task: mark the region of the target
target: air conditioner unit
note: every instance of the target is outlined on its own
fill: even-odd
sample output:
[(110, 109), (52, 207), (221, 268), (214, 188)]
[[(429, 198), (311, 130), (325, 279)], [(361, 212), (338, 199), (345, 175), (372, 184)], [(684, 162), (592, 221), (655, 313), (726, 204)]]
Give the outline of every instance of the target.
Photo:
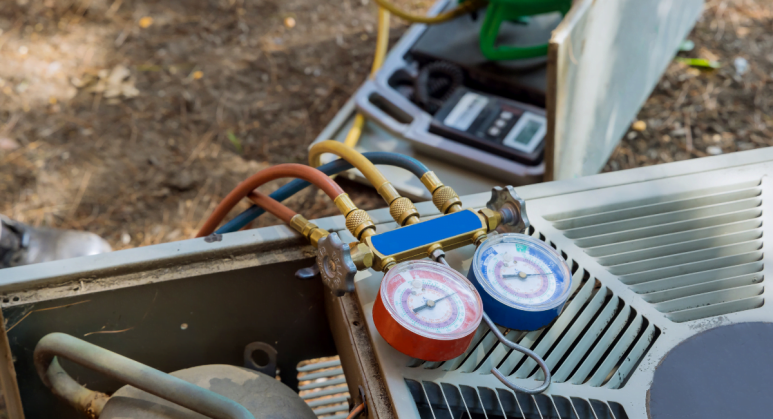
[[(521, 387), (537, 387), (541, 378), (533, 362), (503, 348), (482, 325), (467, 353), (451, 361), (433, 363), (412, 359), (391, 348), (374, 329), (371, 312), (381, 274), (369, 271), (358, 274), (355, 294), (336, 298), (317, 281), (296, 279), (295, 270), (312, 265), (315, 252), (284, 226), (237, 232), (206, 239), (196, 239), (0, 271), (5, 356), (0, 363), (0, 377), (7, 403), (19, 395), (28, 417), (77, 418), (68, 406), (54, 397), (41, 383), (34, 370), (31, 353), (40, 337), (52, 332), (65, 332), (165, 371), (217, 363), (240, 364), (245, 342), (262, 341), (275, 346), (281, 380), (297, 390), (296, 367), (299, 361), (338, 354), (352, 403), (368, 402), (367, 418), (556, 418), (579, 419), (746, 418), (771, 417), (773, 401), (766, 393), (773, 385), (769, 348), (773, 347), (773, 316), (764, 279), (771, 266), (765, 252), (764, 217), (769, 214), (773, 149), (764, 149), (517, 188), (524, 199), (531, 225), (528, 233), (558, 249), (574, 272), (572, 296), (559, 317), (549, 326), (536, 332), (502, 331), (508, 338), (541, 354), (552, 370), (552, 384), (545, 393), (533, 397), (511, 392), (488, 372), (495, 365)], [(121, 384), (70, 364), (67, 370), (94, 389), (111, 393)], [(450, 264), (466, 273), (473, 250), (471, 246), (447, 253)], [(317, 220), (319, 226), (350, 240), (341, 216)], [(380, 232), (396, 227), (386, 209), (370, 212)], [(467, 207), (483, 208), (491, 193), (461, 197)], [(438, 214), (431, 202), (416, 205), (425, 219)], [(344, 376), (328, 384), (341, 386)], [(327, 365), (331, 375), (340, 367)]]
[[(412, 359), (390, 347), (375, 330), (371, 313), (382, 273), (360, 273), (355, 298), (368, 332), (388, 403), (398, 418), (563, 418), (592, 419), (615, 418), (712, 418), (771, 417), (773, 402), (759, 391), (772, 388), (769, 348), (773, 340), (773, 310), (764, 301), (771, 291), (765, 287), (766, 266), (764, 220), (773, 186), (767, 174), (773, 171), (773, 150), (756, 151), (517, 188), (524, 199), (531, 224), (528, 234), (547, 242), (561, 253), (573, 270), (572, 296), (559, 317), (549, 327), (533, 332), (499, 329), (509, 339), (542, 355), (551, 369), (553, 382), (547, 391), (534, 397), (509, 391), (489, 370), (498, 366), (516, 385), (538, 387), (543, 377), (535, 362), (499, 343), (483, 323), (468, 351), (457, 359), (438, 363)], [(470, 267), (473, 246), (448, 253), (450, 264), (465, 274)], [(483, 208), (490, 194), (464, 197), (464, 204)]]

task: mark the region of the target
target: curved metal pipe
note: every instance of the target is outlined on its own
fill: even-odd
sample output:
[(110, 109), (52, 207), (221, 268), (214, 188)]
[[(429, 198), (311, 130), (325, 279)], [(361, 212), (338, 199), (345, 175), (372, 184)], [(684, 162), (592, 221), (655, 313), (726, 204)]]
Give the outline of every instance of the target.
[[(492, 367), (491, 372), (506, 386), (514, 391), (532, 395), (539, 394), (545, 391), (550, 386), (551, 380), (551, 374), (549, 369), (544, 360), (537, 354), (529, 349), (515, 343), (509, 340), (501, 333), (496, 325), (484, 311), (483, 316), (483, 320), (488, 326), (492, 332), (500, 342), (509, 348), (522, 353), (533, 359), (539, 365), (543, 372), (545, 377), (544, 381), (539, 387), (532, 389), (521, 387), (510, 382), (506, 376), (499, 371), (496, 367)], [(450, 267), (450, 265), (445, 258), (445, 254), (441, 251), (432, 255), (433, 259)]]
[(549, 369), (544, 360), (538, 355), (529, 349), (515, 343), (509, 340), (500, 332), (498, 328), (484, 311), (483, 319), (500, 342), (509, 348), (522, 353), (533, 359), (540, 367), (543, 371), (545, 378), (544, 382), (538, 388), (530, 389), (518, 386), (510, 382), (505, 375), (500, 372), (496, 367), (492, 367), (491, 372), (507, 387), (514, 391), (532, 395), (542, 393), (550, 386), (551, 374)]
[(100, 415), (109, 397), (107, 394), (90, 390), (84, 387), (72, 378), (62, 368), (57, 358), (53, 358), (51, 363), (47, 370), (46, 374), (51, 384), (51, 389), (54, 394), (70, 403), (74, 408), (85, 415), (89, 418), (98, 418)]
[[(58, 395), (63, 397), (67, 395), (84, 394), (70, 387), (75, 380), (62, 377), (67, 374), (59, 367), (60, 372), (56, 373), (57, 357), (61, 357), (179, 405), (211, 418), (218, 419), (256, 419), (247, 409), (230, 399), (120, 355), (84, 341), (62, 333), (53, 333), (41, 338), (34, 351), (34, 363), (41, 380)], [(65, 391), (55, 383), (66, 383), (70, 388)], [(48, 374), (54, 366), (55, 379)]]

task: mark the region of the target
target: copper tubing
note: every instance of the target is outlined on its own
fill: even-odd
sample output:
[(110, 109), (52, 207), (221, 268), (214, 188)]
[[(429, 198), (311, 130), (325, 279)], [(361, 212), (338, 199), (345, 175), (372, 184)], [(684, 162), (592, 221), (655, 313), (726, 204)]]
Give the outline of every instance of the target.
[(361, 414), (365, 409), (365, 404), (363, 403), (357, 406), (351, 411), (347, 417), (347, 419), (351, 419), (355, 418)]
[(287, 224), (290, 224), (292, 219), (298, 214), (283, 204), (256, 190), (253, 190), (247, 197), (256, 205), (262, 208), (267, 212), (275, 216)]
[(297, 164), (281, 164), (260, 171), (239, 184), (223, 199), (203, 225), (196, 237), (202, 237), (211, 234), (234, 206), (243, 198), (247, 196), (258, 187), (272, 180), (289, 177), (302, 179), (315, 185), (324, 191), (333, 200), (345, 193), (340, 186), (319, 170), (305, 165)]

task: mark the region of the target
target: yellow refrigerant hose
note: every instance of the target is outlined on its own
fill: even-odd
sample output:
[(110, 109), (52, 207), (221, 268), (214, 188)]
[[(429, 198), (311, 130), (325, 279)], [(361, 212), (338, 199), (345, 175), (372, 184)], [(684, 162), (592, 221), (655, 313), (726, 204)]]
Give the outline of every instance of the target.
[[(470, 0), (462, 3), (454, 9), (435, 16), (427, 16), (410, 14), (399, 9), (387, 0), (374, 0), (379, 6), (378, 23), (377, 44), (370, 76), (373, 77), (384, 62), (388, 47), (390, 12), (403, 19), (414, 23), (435, 24), (446, 22), (474, 11), (486, 4), (486, 0)], [(365, 121), (365, 117), (361, 114), (357, 113), (353, 122), (352, 126), (345, 137), (344, 144), (353, 147), (357, 144), (360, 138)]]
[(348, 162), (362, 173), (384, 199), (390, 208), (390, 213), (394, 220), (401, 226), (414, 224), (420, 221), (419, 214), (413, 203), (407, 198), (400, 195), (394, 187), (376, 167), (372, 162), (351, 147), (339, 142), (331, 140), (326, 140), (315, 144), (309, 149), (309, 162), (312, 167), (320, 167), (322, 154), (327, 153), (335, 154)]
[[(378, 26), (376, 48), (371, 70), (370, 77), (374, 77), (376, 73), (383, 63), (388, 49), (389, 37), (390, 23), (390, 12), (379, 6), (378, 13)], [(357, 113), (352, 126), (348, 132), (344, 142), (347, 146), (354, 147), (358, 143), (365, 120), (363, 114)]]
[(470, 13), (477, 10), (487, 3), (485, 0), (471, 0), (463, 2), (453, 9), (439, 14), (435, 16), (428, 16), (411, 14), (401, 10), (387, 0), (374, 0), (380, 7), (387, 10), (398, 17), (413, 23), (434, 24), (442, 23)]

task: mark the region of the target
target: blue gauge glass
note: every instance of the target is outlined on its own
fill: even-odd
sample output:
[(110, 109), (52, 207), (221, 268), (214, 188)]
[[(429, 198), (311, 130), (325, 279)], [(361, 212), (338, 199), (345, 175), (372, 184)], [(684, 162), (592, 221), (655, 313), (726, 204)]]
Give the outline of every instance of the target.
[(569, 296), (572, 278), (571, 272), (564, 260), (553, 248), (539, 240), (523, 234), (502, 234), (491, 237), (480, 245), (474, 254), (473, 261), (468, 277), (480, 293), (485, 311), (496, 324), (517, 330), (535, 330), (545, 326), (558, 316)]

